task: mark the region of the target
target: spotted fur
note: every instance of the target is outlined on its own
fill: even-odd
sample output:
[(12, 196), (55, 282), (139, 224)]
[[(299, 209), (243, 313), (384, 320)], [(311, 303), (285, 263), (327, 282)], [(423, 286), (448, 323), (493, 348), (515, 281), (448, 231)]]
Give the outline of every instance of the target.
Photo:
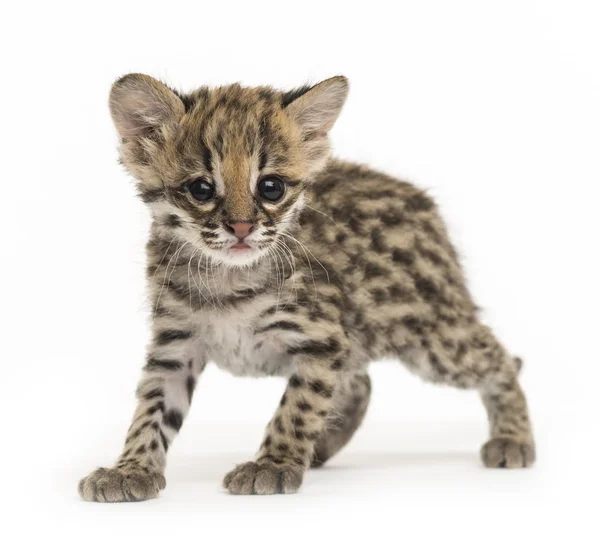
[[(534, 445), (525, 398), (517, 380), (521, 360), (515, 360), (480, 321), (453, 248), (432, 199), (419, 188), (364, 167), (331, 159), (327, 134), (343, 106), (348, 86), (343, 76), (291, 92), (234, 85), (182, 94), (145, 75), (128, 75), (115, 83), (110, 98), (111, 112), (121, 139), (120, 154), (153, 218), (147, 249), (149, 293), (152, 307), (152, 337), (137, 394), (139, 403), (121, 455), (113, 468), (99, 469), (79, 483), (83, 499), (112, 502), (153, 498), (164, 486), (166, 455), (187, 414), (199, 376), (209, 361), (237, 375), (287, 377), (287, 385), (254, 461), (238, 466), (225, 477), (224, 486), (233, 494), (263, 494), (296, 492), (308, 467), (321, 465), (347, 443), (365, 416), (372, 388), (366, 370), (372, 360), (393, 356), (425, 380), (480, 391), (489, 418), (491, 438), (481, 451), (484, 465), (494, 467), (523, 467), (534, 463)], [(275, 203), (266, 202), (257, 194), (257, 183), (264, 176), (276, 176), (285, 182), (285, 196)], [(209, 202), (198, 202), (190, 194), (188, 183), (201, 177), (214, 187), (215, 195)], [(230, 223), (251, 223), (253, 231), (244, 240), (232, 235)], [(242, 240), (246, 245), (240, 253), (231, 248)]]

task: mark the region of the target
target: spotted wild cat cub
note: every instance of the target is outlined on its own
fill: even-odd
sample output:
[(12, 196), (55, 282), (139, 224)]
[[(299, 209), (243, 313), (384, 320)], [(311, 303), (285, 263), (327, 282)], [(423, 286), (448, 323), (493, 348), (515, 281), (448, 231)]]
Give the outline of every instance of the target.
[(292, 493), (300, 488), (305, 471), (328, 460), (349, 441), (365, 415), (370, 396), (369, 363), (381, 357), (394, 357), (425, 380), (479, 390), (490, 420), (490, 438), (480, 452), (487, 467), (517, 468), (532, 465), (535, 451), (526, 401), (517, 379), (520, 364), (479, 321), (454, 251), (433, 201), (416, 187), (361, 166), (330, 159), (328, 136), (349, 92), (346, 78), (335, 77), (314, 86), (282, 93), (269, 87), (246, 88), (236, 84), (182, 95), (147, 75), (130, 74), (116, 81), (110, 94), (110, 111), (121, 139), (120, 154), (153, 218), (147, 252), (153, 335), (137, 394), (139, 402), (121, 455), (113, 468), (99, 468), (78, 484), (83, 499), (110, 503), (154, 498), (165, 485), (166, 454), (187, 414), (198, 377), (210, 360), (236, 375), (287, 377), (287, 387), (268, 426), (256, 460), (239, 465), (225, 476), (224, 487), (234, 494)]

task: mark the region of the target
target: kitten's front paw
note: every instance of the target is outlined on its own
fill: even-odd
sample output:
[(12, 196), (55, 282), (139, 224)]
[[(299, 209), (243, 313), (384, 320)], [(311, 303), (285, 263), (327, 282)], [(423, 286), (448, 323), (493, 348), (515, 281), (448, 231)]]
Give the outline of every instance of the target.
[(489, 468), (523, 468), (531, 466), (535, 460), (535, 448), (532, 442), (522, 441), (513, 438), (505, 437), (496, 437), (489, 440), (481, 449), (481, 457), (485, 466)]
[(78, 488), (82, 500), (100, 502), (120, 502), (141, 501), (157, 497), (160, 490), (165, 489), (166, 481), (163, 475), (145, 468), (137, 467), (109, 468), (99, 468), (80, 481)]
[(296, 492), (302, 484), (304, 469), (300, 466), (289, 462), (276, 463), (269, 460), (264, 460), (257, 462), (249, 462), (239, 465), (225, 476), (223, 483), (224, 487), (232, 494), (244, 495), (257, 494), (262, 495), (283, 493), (287, 494)]

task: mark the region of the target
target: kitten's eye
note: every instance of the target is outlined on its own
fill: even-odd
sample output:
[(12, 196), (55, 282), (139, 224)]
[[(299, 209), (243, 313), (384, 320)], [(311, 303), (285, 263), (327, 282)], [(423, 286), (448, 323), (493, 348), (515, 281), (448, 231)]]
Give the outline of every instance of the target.
[(197, 201), (204, 202), (209, 201), (214, 195), (214, 189), (212, 185), (203, 179), (197, 179), (190, 183), (189, 183), (187, 187), (190, 193)]
[(260, 180), (258, 184), (258, 191), (260, 196), (267, 201), (274, 202), (279, 200), (283, 195), (285, 191), (285, 184), (282, 179), (276, 176), (269, 176)]

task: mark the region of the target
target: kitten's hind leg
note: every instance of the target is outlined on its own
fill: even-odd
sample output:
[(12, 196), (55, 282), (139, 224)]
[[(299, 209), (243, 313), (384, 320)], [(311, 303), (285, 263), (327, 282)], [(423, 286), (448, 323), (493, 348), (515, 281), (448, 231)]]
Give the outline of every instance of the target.
[(490, 424), (490, 440), (484, 444), (481, 450), (481, 457), (485, 466), (492, 468), (518, 468), (531, 466), (535, 460), (535, 450), (525, 396), (518, 382), (516, 375), (498, 375), (487, 378), (480, 389), (483, 402), (487, 411)]
[(336, 394), (335, 410), (331, 412), (327, 428), (317, 441), (310, 467), (316, 468), (321, 466), (347, 444), (361, 424), (366, 413), (370, 399), (371, 391), (371, 384), (370, 377), (365, 373), (350, 375), (343, 390)]
[(406, 362), (410, 369), (430, 381), (452, 385), (461, 388), (478, 389), (487, 411), (490, 427), (490, 439), (481, 449), (482, 461), (486, 467), (501, 468), (517, 468), (531, 466), (535, 459), (535, 449), (526, 399), (517, 379), (522, 360), (513, 358), (496, 339), (488, 327), (477, 323), (445, 330), (419, 331), (420, 343), (417, 351), (408, 355)]

